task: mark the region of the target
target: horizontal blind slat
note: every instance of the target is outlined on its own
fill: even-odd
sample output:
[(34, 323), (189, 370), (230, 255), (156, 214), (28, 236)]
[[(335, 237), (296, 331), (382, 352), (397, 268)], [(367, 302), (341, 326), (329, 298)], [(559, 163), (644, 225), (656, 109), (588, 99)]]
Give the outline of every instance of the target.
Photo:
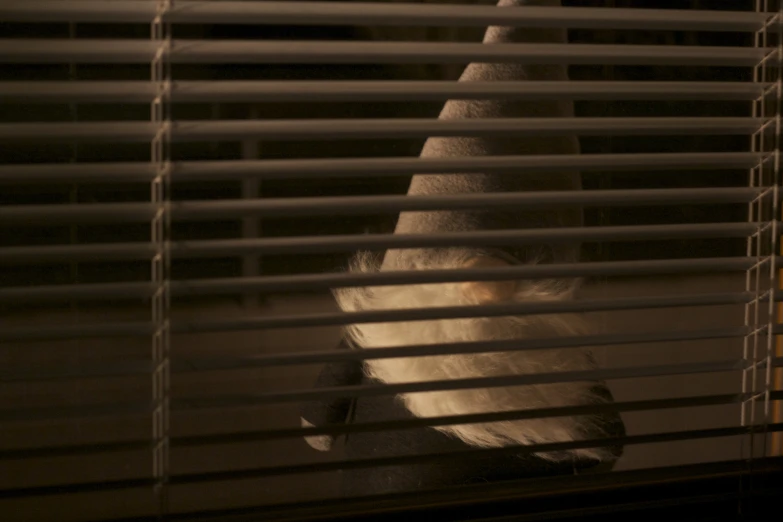
[[(332, 176), (344, 178), (391, 176), (418, 174), (437, 174), (483, 172), (536, 173), (561, 171), (566, 169), (611, 171), (622, 170), (640, 171), (682, 169), (741, 169), (754, 167), (773, 158), (773, 154), (746, 152), (643, 153), (571, 155), (473, 156), (450, 158), (410, 158), (406, 157), (270, 160), (184, 161), (171, 163), (174, 181), (226, 180), (245, 179), (299, 179), (322, 178)], [(0, 183), (83, 181), (111, 183), (134, 181), (147, 183), (155, 177), (155, 169), (147, 162), (120, 163), (24, 164), (0, 165)]]
[[(419, 427), (476, 422), (485, 422), (550, 417), (562, 415), (585, 415), (603, 412), (619, 412), (642, 411), (727, 404), (731, 404), (750, 399), (753, 394), (731, 394), (620, 402), (551, 408), (542, 408), (514, 411), (416, 418), (396, 421), (368, 422), (320, 427), (267, 430), (242, 433), (175, 437), (171, 440), (174, 447), (188, 447), (212, 444), (239, 443), (309, 435), (332, 434), (336, 435), (348, 433), (381, 431), (388, 429), (406, 429)], [(772, 391), (771, 400), (783, 400), (783, 392)]]
[[(248, 407), (306, 401), (317, 401), (353, 397), (360, 398), (437, 391), (564, 383), (581, 381), (592, 382), (636, 378), (645, 378), (710, 373), (739, 372), (748, 367), (748, 363), (740, 359), (648, 366), (635, 366), (606, 369), (499, 376), (384, 384), (357, 385), (288, 391), (279, 391), (237, 395), (228, 394), (173, 400), (175, 409), (180, 409), (179, 404), (191, 411), (214, 409)], [(23, 409), (0, 410), (0, 418), (5, 422), (29, 418), (51, 418), (57, 414), (57, 407), (34, 410)], [(783, 358), (771, 359), (771, 368), (783, 367)], [(64, 407), (72, 415), (81, 409), (77, 406)], [(92, 405), (103, 411), (108, 411), (104, 405)], [(760, 368), (766, 368), (766, 363), (761, 363)]]
[[(518, 303), (494, 305), (465, 306), (344, 313), (303, 314), (290, 316), (256, 317), (236, 319), (201, 320), (197, 321), (176, 319), (172, 322), (171, 331), (176, 334), (257, 330), (266, 329), (340, 326), (369, 323), (479, 317), (493, 317), (529, 314), (550, 314), (710, 306), (738, 305), (747, 304), (758, 296), (749, 292), (683, 295), (679, 296), (651, 296), (607, 299), (589, 299), (555, 302)], [(152, 324), (145, 322), (110, 323), (70, 325), (38, 325), (34, 327), (0, 327), (0, 341), (37, 341), (58, 339), (121, 336), (146, 336), (152, 332)], [(777, 302), (783, 301), (783, 292), (775, 291), (772, 299)]]
[[(586, 44), (503, 44), (411, 42), (362, 42), (308, 41), (174, 40), (167, 58), (173, 64), (241, 63), (336, 64), (367, 63), (465, 63), (474, 62), (495, 63), (597, 65), (648, 65), (750, 67), (757, 65), (767, 54), (767, 49), (731, 47)], [(148, 63), (154, 58), (159, 46), (156, 42), (143, 40), (98, 39), (92, 40), (26, 39), (0, 39), (0, 63)]]
[[(383, 250), (393, 248), (419, 248), (465, 246), (497, 246), (511, 244), (517, 245), (546, 242), (547, 244), (601, 241), (628, 241), (709, 238), (741, 238), (749, 236), (767, 223), (710, 223), (696, 224), (652, 225), (495, 230), (433, 234), (363, 234), (215, 240), (171, 241), (170, 251), (174, 258), (187, 258), (224, 257), (251, 254), (268, 255), (346, 252), (362, 250)], [(0, 265), (23, 263), (62, 263), (70, 261), (147, 260), (157, 252), (150, 242), (122, 243), (38, 246), (0, 247)]]
[[(243, 120), (221, 120), (175, 121), (170, 123), (171, 137), (173, 142), (194, 141), (263, 139), (273, 141), (302, 140), (333, 140), (391, 138), (416, 138), (460, 136), (494, 136), (498, 135), (539, 136), (574, 134), (585, 136), (601, 136), (615, 134), (644, 136), (653, 135), (751, 135), (772, 120), (765, 118), (743, 117), (580, 117), (576, 118), (482, 118), (455, 120), (401, 118), (385, 119)], [(153, 123), (137, 121), (113, 121), (108, 122), (32, 123), (12, 123), (0, 124), (0, 141), (40, 141), (147, 142), (154, 138), (159, 127)]]
[[(518, 456), (541, 452), (563, 451), (571, 449), (610, 446), (658, 443), (745, 435), (763, 430), (758, 426), (750, 426), (706, 429), (605, 438), (563, 443), (553, 443), (486, 449), (472, 449), (460, 451), (380, 458), (373, 458), (244, 469), (227, 471), (181, 474), (172, 474), (169, 480), (172, 485), (194, 484), (321, 472), (374, 467), (406, 465), (427, 462), (440, 462), (494, 456)], [(132, 479), (126, 480), (69, 484), (0, 490), (0, 499), (40, 497), (60, 494), (99, 491), (110, 491), (153, 486), (156, 482), (151, 479)], [(770, 433), (783, 431), (783, 423), (764, 425), (763, 432)]]
[(211, 359), (197, 360), (189, 359), (187, 366), (182, 366), (178, 371), (189, 373), (227, 369), (261, 367), (273, 365), (299, 365), (382, 359), (400, 357), (413, 357), (452, 354), (485, 353), (496, 351), (517, 351), (542, 350), (586, 346), (605, 346), (627, 344), (641, 344), (663, 342), (680, 342), (710, 339), (724, 339), (744, 336), (749, 333), (749, 329), (742, 327), (702, 330), (672, 331), (657, 331), (617, 334), (607, 334), (576, 336), (547, 339), (524, 339), (453, 343), (443, 343), (436, 345), (412, 345), (386, 348), (380, 347), (369, 350), (336, 351), (303, 353), (281, 353), (241, 358), (232, 361)]
[[(173, 374), (195, 374), (264, 368), (280, 365), (308, 365), (318, 363), (371, 360), (404, 357), (418, 357), (442, 355), (532, 351), (584, 347), (673, 342), (738, 338), (752, 333), (752, 329), (741, 327), (703, 330), (669, 331), (662, 332), (654, 331), (625, 334), (584, 335), (553, 338), (451, 343), (432, 345), (414, 345), (386, 348), (380, 347), (369, 350), (337, 351), (287, 354), (283, 353), (244, 357), (221, 358), (185, 357), (173, 360), (170, 365)], [(121, 376), (148, 375), (152, 368), (150, 361), (134, 360), (126, 360), (115, 362), (104, 362), (29, 366), (17, 365), (7, 370), (0, 370), (0, 382), (36, 382), (69, 381), (88, 378), (101, 379)]]
[[(442, 307), (343, 313), (299, 314), (299, 315), (191, 321), (183, 319), (172, 324), (172, 332), (179, 333), (219, 332), (280, 328), (296, 328), (389, 322), (466, 318), (471, 317), (493, 317), (529, 314), (535, 315), (650, 309), (747, 304), (757, 297), (754, 293), (747, 292), (684, 295), (680, 296), (651, 296), (605, 299), (586, 299), (557, 302), (533, 302), (494, 305)], [(773, 291), (774, 301), (783, 301), (783, 292)]]
[[(282, 276), (241, 277), (170, 281), (170, 291), (173, 297), (183, 296), (306, 291), (351, 287), (427, 284), (468, 281), (496, 281), (520, 279), (676, 274), (695, 272), (720, 272), (745, 271), (760, 262), (756, 257), (733, 257), (729, 258), (708, 258), (622, 261), (504, 266), (503, 267), (414, 271), (385, 271), (374, 273), (344, 272)], [(131, 282), (119, 283), (24, 286), (0, 287), (0, 303), (33, 303), (67, 299), (133, 299), (150, 297), (156, 288), (152, 283)], [(783, 257), (777, 260), (783, 264)], [(764, 258), (767, 263), (772, 258)]]
[[(173, 81), (171, 88), (171, 103), (220, 102), (368, 102), (391, 101), (444, 101), (449, 99), (578, 100), (744, 100), (751, 101), (762, 95), (772, 84), (743, 82), (657, 81), (535, 81), (516, 82), (380, 81), (224, 81)], [(0, 103), (150, 103), (156, 95), (156, 87), (152, 82), (138, 81), (0, 81)]]
[[(301, 291), (360, 286), (375, 286), (455, 282), (462, 281), (492, 281), (510, 279), (593, 276), (614, 276), (711, 271), (736, 271), (746, 270), (758, 262), (757, 258), (747, 257), (727, 258), (623, 261), (565, 264), (520, 265), (496, 268), (364, 273), (343, 272), (328, 274), (312, 274), (285, 276), (243, 277), (170, 282), (172, 296), (212, 295), (228, 293), (233, 294), (256, 292)], [(107, 283), (101, 284), (0, 287), (0, 302), (38, 302), (55, 299), (108, 299), (149, 297), (155, 289), (150, 283)]]
[[(167, 22), (185, 24), (265, 24), (318, 25), (439, 25), (483, 27), (489, 25), (550, 27), (572, 27), (586, 29), (637, 29), (660, 30), (755, 31), (761, 29), (768, 16), (761, 12), (678, 10), (526, 6), (522, 9), (505, 9), (499, 12), (495, 6), (449, 5), (406, 5), (354, 2), (319, 3), (315, 2), (245, 2), (229, 1), (213, 2), (178, 0), (164, 18)], [(83, 0), (54, 1), (32, 0), (6, 0), (0, 7), (0, 19), (21, 22), (57, 22), (150, 23), (155, 16), (155, 1)]]
[[(718, 428), (638, 435), (598, 439), (565, 443), (555, 443), (487, 449), (475, 449), (445, 453), (385, 458), (361, 459), (339, 462), (334, 462), (265, 468), (246, 470), (209, 473), (183, 478), (172, 476), (173, 483), (195, 483), (234, 478), (248, 478), (260, 476), (272, 476), (352, 468), (378, 467), (386, 465), (401, 465), (422, 462), (444, 462), (454, 459), (464, 458), (469, 454), (479, 457), (493, 455), (497, 456), (506, 455), (510, 456), (548, 451), (559, 451), (571, 448), (583, 448), (601, 446), (611, 446), (643, 444), (724, 437), (745, 434), (761, 430), (754, 426)], [(783, 431), (783, 423), (765, 425), (764, 431), (768, 433)]]
[[(611, 412), (631, 412), (735, 404), (752, 398), (752, 394), (730, 394), (619, 402), (554, 408), (543, 408), (487, 413), (428, 417), (393, 421), (367, 422), (304, 428), (295, 428), (223, 433), (213, 435), (177, 436), (171, 438), (171, 447), (177, 448), (257, 442), (307, 436), (330, 435), (336, 436), (349, 433), (363, 433), (380, 431), (484, 422), (491, 422), (572, 415), (587, 415)], [(86, 456), (100, 453), (121, 452), (148, 448), (151, 441), (144, 439), (88, 445), (71, 445), (34, 447), (0, 451), (0, 461), (19, 460), (35, 458), (54, 458), (68, 456)], [(771, 400), (783, 400), (783, 392), (771, 392)]]
[[(718, 204), (747, 203), (764, 193), (760, 187), (736, 187), (730, 188), (656, 189), (634, 189), (509, 193), (493, 193), (440, 196), (353, 196), (196, 201), (171, 202), (166, 205), (174, 221), (227, 220), (244, 216), (299, 216), (377, 214), (407, 211), (437, 211), (478, 208), (488, 204), (496, 207), (547, 208), (579, 205), (584, 206), (613, 206), (622, 207), (644, 205), (655, 206), (681, 204)], [(0, 221), (6, 225), (54, 225), (85, 223), (131, 223), (148, 221), (154, 216), (158, 206), (147, 203), (96, 203), (63, 205), (56, 204), (0, 206)]]
[[(253, 394), (211, 396), (201, 398), (195, 397), (187, 401), (193, 406), (197, 403), (210, 407), (230, 407), (253, 406), (291, 402), (314, 401), (353, 397), (362, 398), (400, 394), (450, 390), (458, 390), (576, 382), (601, 382), (609, 380), (632, 379), (707, 373), (738, 372), (749, 369), (751, 365), (739, 359), (650, 366), (639, 366), (564, 372), (546, 372), (530, 374), (470, 378), (447, 380), (408, 382), (391, 384), (377, 384), (345, 386), (289, 391), (266, 392)], [(772, 367), (783, 367), (783, 358), (772, 359)], [(765, 368), (767, 363), (760, 363), (759, 368)]]
[[(374, 286), (466, 281), (494, 281), (510, 279), (616, 276), (745, 270), (759, 262), (757, 258), (707, 258), (697, 259), (620, 261), (566, 264), (521, 265), (484, 269), (427, 270), (423, 271), (360, 273), (343, 272), (331, 274), (313, 274), (286, 276), (269, 276), (191, 281), (173, 281), (171, 285), (173, 295), (200, 295), (226, 292), (235, 293), (244, 292), (305, 291), (309, 289), (322, 289), (358, 286)], [(1, 300), (5, 289), (0, 289)]]

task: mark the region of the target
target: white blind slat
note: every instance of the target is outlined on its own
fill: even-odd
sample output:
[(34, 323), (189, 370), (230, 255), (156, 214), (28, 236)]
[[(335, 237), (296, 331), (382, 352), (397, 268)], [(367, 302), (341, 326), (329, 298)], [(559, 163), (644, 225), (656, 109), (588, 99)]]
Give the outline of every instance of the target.
[[(727, 31), (749, 32), (761, 29), (768, 17), (765, 13), (734, 11), (691, 11), (687, 10), (527, 6), (499, 11), (495, 6), (404, 4), (391, 4), (364, 2), (258, 2), (177, 0), (164, 19), (172, 23), (222, 24), (359, 25), (438, 25), (483, 27), (494, 25), (542, 27), (563, 27), (589, 29), (670, 30)], [(36, 0), (6, 0), (0, 7), (0, 19), (28, 22), (92, 22), (149, 23), (156, 14), (156, 0), (121, 1), (85, 0), (52, 1)]]
[[(428, 426), (537, 418), (565, 415), (595, 414), (610, 411), (649, 411), (662, 409), (735, 404), (748, 399), (747, 393), (714, 395), (642, 401), (632, 401), (571, 407), (522, 410), (503, 412), (430, 417), (425, 419), (420, 418), (391, 422), (356, 423), (350, 426), (340, 425), (316, 427), (280, 429), (195, 436), (172, 436), (172, 446), (179, 448), (220, 444), (237, 444), (325, 434), (338, 435), (357, 432), (362, 433), (386, 430), (390, 428), (405, 429)], [(98, 445), (55, 446), (36, 448), (27, 448), (14, 451), (0, 451), (0, 460), (15, 460), (34, 458), (86, 455), (148, 448), (149, 442), (145, 440), (129, 440)], [(91, 417), (106, 416), (106, 411), (88, 409), (83, 414), (95, 413)], [(138, 411), (127, 407), (118, 408), (119, 412)], [(782, 397), (781, 392), (772, 392), (775, 397)], [(16, 417), (19, 422), (24, 420), (20, 417)]]
[[(443, 158), (415, 158), (397, 157), (377, 158), (303, 159), (269, 160), (184, 161), (172, 163), (172, 169), (179, 181), (256, 179), (264, 180), (273, 179), (295, 180), (333, 176), (341, 178), (374, 177), (434, 173), (508, 172), (517, 174), (551, 172), (567, 170), (637, 171), (690, 169), (695, 170), (718, 170), (751, 168), (774, 157), (770, 154), (749, 152), (690, 152), (686, 153), (655, 153), (560, 155), (494, 156)], [(30, 183), (50, 181), (96, 182), (107, 183), (152, 181), (155, 171), (149, 163), (137, 162), (120, 163), (109, 162), (103, 163), (37, 164), (12, 164), (0, 165), (0, 183)]]
[[(547, 44), (494, 44), (411, 42), (366, 42), (312, 41), (182, 40), (173, 40), (168, 56), (172, 64), (260, 64), (264, 63), (307, 64), (332, 64), (449, 63), (466, 64), (470, 62), (493, 63), (586, 65), (643, 65), (753, 67), (765, 57), (767, 50), (763, 48), (645, 45)], [(145, 40), (102, 39), (88, 40), (28, 39), (21, 45), (14, 39), (0, 39), (0, 63), (95, 63), (108, 64), (151, 63), (159, 47), (157, 42)]]
[[(532, 314), (569, 313), (672, 308), (699, 306), (716, 306), (738, 304), (747, 304), (757, 297), (751, 292), (719, 293), (665, 296), (650, 296), (604, 299), (582, 299), (577, 301), (549, 302), (533, 302), (471, 306), (458, 306), (405, 310), (388, 310), (347, 313), (300, 314), (288, 316), (243, 318), (239, 319), (209, 319), (198, 321), (181, 321), (173, 327), (173, 332), (184, 333), (241, 331), (271, 328), (294, 328), (402, 321), (432, 320), (477, 317), (493, 317)], [(783, 295), (773, 291), (775, 301), (783, 301)]]
[[(301, 365), (407, 357), (420, 357), (455, 354), (474, 354), (498, 352), (512, 352), (574, 348), (582, 346), (605, 346), (740, 338), (752, 333), (747, 327), (702, 330), (650, 331), (620, 334), (584, 335), (546, 339), (532, 338), (509, 341), (494, 341), (451, 343), (432, 345), (413, 345), (385, 348), (375, 348), (366, 352), (352, 351), (338, 351), (264, 355), (244, 357), (203, 358), (195, 357), (172, 361), (171, 367), (173, 374), (188, 374), (229, 371), (233, 370), (242, 371), (281, 365)], [(149, 360), (123, 360), (115, 362), (88, 362), (76, 364), (40, 365), (27, 367), (20, 365), (8, 370), (0, 370), (0, 382), (10, 383), (15, 382), (70, 381), (88, 378), (110, 379), (119, 376), (148, 375), (152, 368)], [(148, 330), (142, 335), (150, 335)]]
[[(327, 388), (269, 392), (250, 394), (194, 397), (182, 402), (188, 410), (198, 410), (218, 408), (232, 408), (307, 401), (326, 400), (347, 397), (374, 397), (407, 393), (416, 393), (436, 391), (548, 384), (583, 381), (594, 382), (634, 378), (649, 378), (667, 376), (735, 372), (741, 371), (748, 365), (743, 360), (731, 360), (709, 361), (653, 366), (631, 366), (618, 368), (576, 371), (562, 371), (487, 377), (442, 380), (379, 385), (337, 386)], [(25, 419), (25, 411), (10, 410), (5, 412), (0, 411), (0, 419), (6, 414), (6, 419)], [(57, 416), (57, 407), (31, 412), (33, 417), (40, 418), (45, 415)], [(770, 368), (783, 367), (783, 358), (772, 358)], [(72, 407), (65, 407), (71, 413), (79, 410)], [(102, 409), (102, 405), (92, 405)]]
[[(524, 303), (450, 307), (440, 307), (421, 309), (339, 313), (301, 314), (291, 316), (259, 317), (231, 319), (178, 320), (172, 324), (172, 332), (181, 334), (192, 333), (240, 331), (270, 329), (340, 326), (352, 324), (478, 317), (494, 317), (530, 314), (574, 313), (629, 310), (735, 305), (749, 304), (756, 296), (749, 292), (734, 293), (719, 293), (667, 296), (650, 296), (627, 298), (599, 299), (585, 299), (577, 301)], [(120, 335), (142, 335), (150, 331), (150, 323), (137, 322), (112, 324), (67, 326), (57, 325), (43, 325), (33, 328), (21, 327), (0, 329), (0, 339), (7, 341), (22, 340), (45, 340), (71, 337), (81, 338)], [(773, 291), (774, 301), (783, 301), (783, 295)]]
[[(471, 136), (477, 137), (503, 135), (511, 133), (515, 136), (530, 136), (574, 134), (585, 136), (605, 136), (613, 133), (638, 136), (657, 135), (712, 135), (751, 134), (771, 120), (764, 118), (738, 117), (607, 117), (597, 118), (583, 117), (579, 118), (482, 118), (459, 120), (419, 119), (343, 119), (269, 120), (177, 121), (171, 123), (171, 137), (174, 142), (223, 140), (262, 139), (274, 141), (297, 140), (333, 140), (360, 139)], [(0, 140), (15, 141), (71, 141), (88, 140), (100, 142), (147, 142), (155, 135), (157, 128), (152, 122), (118, 122), (32, 123), (0, 124)]]
[[(223, 220), (247, 216), (297, 216), (324, 215), (344, 215), (394, 213), (404, 211), (435, 211), (478, 208), (485, 205), (496, 207), (552, 208), (558, 206), (619, 206), (690, 204), (748, 203), (764, 192), (761, 188), (720, 188), (597, 190), (573, 192), (544, 191), (517, 193), (506, 192), (463, 195), (421, 196), (340, 196), (336, 197), (233, 199), (171, 202), (167, 203), (175, 219), (182, 221)], [(147, 221), (156, 213), (156, 207), (148, 203), (96, 203), (64, 205), (9, 205), (0, 207), (0, 221), (22, 225), (84, 223), (130, 223)]]
[[(176, 258), (190, 258), (254, 254), (265, 255), (296, 254), (372, 250), (385, 250), (391, 248), (414, 248), (458, 246), (487, 246), (539, 244), (545, 239), (548, 244), (599, 241), (641, 241), (654, 239), (697, 238), (743, 238), (756, 232), (761, 225), (756, 223), (708, 223), (710, 224), (654, 225), (502, 230), (436, 234), (378, 234), (311, 236), (248, 239), (175, 241), (171, 242), (171, 253)], [(31, 263), (60, 263), (72, 261), (147, 260), (154, 251), (148, 242), (122, 243), (40, 246), (0, 247), (0, 264)]]
[[(237, 294), (256, 292), (327, 290), (331, 288), (417, 284), (430, 284), (467, 281), (495, 281), (560, 277), (649, 275), (654, 274), (679, 274), (693, 272), (726, 272), (747, 270), (759, 263), (755, 257), (719, 258), (660, 260), (647, 260), (528, 265), (518, 265), (495, 268), (384, 272), (372, 273), (348, 273), (314, 274), (281, 276), (242, 277), (171, 281), (170, 288), (174, 296)], [(131, 282), (71, 285), (12, 286), (0, 288), (0, 302), (22, 303), (69, 299), (131, 299), (148, 297), (156, 291), (150, 283)]]
[[(281, 466), (276, 466), (215, 472), (171, 474), (170, 483), (176, 486), (215, 482), (302, 474), (429, 462), (456, 461), (489, 455), (511, 457), (539, 452), (560, 451), (577, 448), (587, 448), (608, 445), (625, 445), (646, 444), (725, 437), (751, 434), (758, 426), (703, 429), (595, 439), (574, 442), (538, 444), (526, 446), (509, 446), (501, 448), (478, 449), (396, 457), (359, 459)], [(34, 487), (5, 490), (0, 498), (19, 498), (42, 497), (66, 493), (72, 494), (97, 491), (113, 491), (144, 487), (153, 487), (156, 482), (152, 479), (129, 479), (121, 480)], [(768, 431), (773, 433), (783, 430), (783, 423), (768, 425)], [(771, 488), (766, 494), (774, 494), (779, 489)], [(681, 501), (677, 500), (674, 505), (679, 505)], [(720, 498), (727, 498), (724, 493)]]
[[(419, 81), (336, 81), (217, 80), (213, 81), (172, 81), (171, 103), (242, 102), (353, 102), (408, 101), (443, 101), (450, 99), (558, 100), (563, 99), (588, 100), (754, 100), (772, 85), (767, 83), (678, 81), (527, 81), (479, 82)], [(8, 81), (0, 82), (0, 102), (7, 103), (150, 103), (156, 95), (156, 85), (145, 81)]]

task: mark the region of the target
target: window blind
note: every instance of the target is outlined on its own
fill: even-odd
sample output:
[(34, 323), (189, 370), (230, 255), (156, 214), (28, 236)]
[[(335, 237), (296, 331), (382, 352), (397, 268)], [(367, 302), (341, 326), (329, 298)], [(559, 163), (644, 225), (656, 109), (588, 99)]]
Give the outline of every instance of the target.
[[(691, 479), (714, 496), (644, 490), (661, 505), (715, 504), (713, 477), (731, 476), (742, 482), (756, 470), (757, 487), (739, 493), (727, 484), (720, 509), (746, 509), (780, 489), (769, 478), (780, 467), (783, 393), (779, 282), (781, 9), (777, 2), (663, 2), (571, 2), (500, 9), (491, 2), (319, 2), (144, 0), (2, 1), (0, 144), (0, 354), (0, 510), (8, 520), (185, 519), (315, 519), (385, 515), (418, 509), (611, 489), (617, 496), (595, 506), (567, 497), (588, 514), (616, 510), (626, 488)], [(493, 485), (379, 500), (331, 501), (338, 470), (469, 459), (467, 453), (510, 456), (616, 444), (627, 448), (617, 471), (556, 478), (515, 488)], [(629, 433), (615, 438), (359, 460), (314, 453), (301, 437), (353, 434), (449, 425), (595, 414), (620, 411)], [(612, 403), (300, 428), (296, 407), (309, 400), (583, 381), (609, 381), (618, 400)], [(598, 369), (348, 387), (312, 388), (313, 378), (323, 363), (507, 351), (534, 352), (588, 346), (607, 353)], [(563, 337), (393, 346), (358, 351), (335, 351), (341, 328), (350, 324), (583, 313), (600, 331)], [(341, 312), (328, 292), (338, 288), (585, 277), (593, 288), (575, 300)], [(564, 244), (585, 243), (581, 262), (463, 269), (354, 273), (343, 270), (353, 252), (413, 248)], [(391, 235), (389, 224), (402, 211), (566, 208), (584, 206), (587, 226)], [(504, 173), (511, 176), (554, 173), (567, 168), (583, 173), (584, 190), (425, 196), (405, 195), (412, 174)], [(581, 155), (532, 154), (445, 158), (417, 157), (427, 137), (580, 137)], [(443, 102), (454, 100), (574, 101), (574, 117), (436, 119)], [(570, 81), (458, 82), (449, 71), (472, 62), (570, 66)], [(570, 43), (482, 44), (483, 30), (489, 25), (570, 29)], [(506, 508), (524, 521), (575, 515), (542, 505)], [(482, 507), (454, 514), (455, 519), (492, 519)], [(431, 28), (465, 30), (451, 40)]]

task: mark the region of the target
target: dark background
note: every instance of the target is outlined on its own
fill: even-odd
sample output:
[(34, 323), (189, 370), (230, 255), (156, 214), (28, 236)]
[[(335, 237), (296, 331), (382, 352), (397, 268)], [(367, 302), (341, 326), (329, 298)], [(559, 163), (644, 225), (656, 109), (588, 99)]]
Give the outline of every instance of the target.
[[(140, 449), (57, 458), (11, 459), (0, 461), (0, 489), (146, 478), (151, 475), (150, 416), (142, 410), (150, 401), (149, 336), (0, 344), (0, 453), (62, 445), (97, 445), (141, 440)], [(181, 334), (172, 337), (173, 385), (172, 429), (175, 437), (209, 435), (226, 438), (204, 446), (172, 445), (172, 471), (180, 474), (233, 471), (341, 459), (340, 448), (328, 455), (311, 451), (301, 439), (260, 442), (242, 438), (253, 431), (298, 427), (298, 404), (224, 406), (234, 398), (309, 388), (320, 368), (311, 366), (233, 368), (221, 371), (187, 372), (198, 358), (248, 359), (257, 355), (322, 351), (336, 347), (341, 331), (334, 327)], [(173, 488), (172, 505), (175, 511), (225, 508), (333, 497), (337, 478), (333, 472), (252, 480), (203, 482)], [(175, 104), (172, 116), (177, 119), (392, 118), (437, 117), (441, 103), (296, 104)], [(153, 514), (156, 507), (149, 488), (94, 493), (0, 498), (0, 520), (78, 520)], [(413, 64), (350, 66), (323, 64), (316, 66), (176, 66), (173, 79), (456, 79), (461, 67)], [(481, 41), (483, 29), (450, 31), (437, 28), (176, 26), (176, 38), (309, 39), (364, 40), (376, 39)], [(743, 327), (742, 304), (726, 306), (622, 311), (589, 317), (602, 331), (620, 334), (678, 330)], [(48, 302), (45, 309), (34, 310), (14, 304), (0, 306), (0, 326), (12, 329), (149, 320), (149, 302)], [(330, 272), (344, 269), (351, 251), (325, 255), (271, 256), (259, 260), (253, 271), (241, 257), (175, 260), (173, 278), (188, 279)], [(149, 261), (1, 265), (0, 287), (150, 280)], [(272, 298), (262, 307), (245, 306), (236, 294), (174, 302), (173, 322), (297, 315), (336, 312), (332, 297), (326, 294)], [(601, 361), (605, 367), (664, 365), (741, 358), (742, 337), (617, 346)], [(745, 256), (745, 239), (693, 239), (586, 244), (585, 261)], [(149, 184), (55, 184), (45, 185), (0, 185), (0, 205), (149, 201)], [(149, 144), (41, 143), (0, 143), (1, 163), (149, 161)], [(584, 172), (584, 188), (597, 189), (748, 186), (748, 169), (644, 172)], [(11, 227), (0, 222), (0, 246), (46, 245), (149, 241), (149, 224), (86, 226)], [(723, 274), (597, 282), (588, 288), (587, 298), (742, 292), (745, 273)], [(747, 205), (590, 209), (585, 217), (589, 226), (677, 223), (745, 222)], [(737, 372), (612, 381), (612, 389), (618, 402), (739, 392), (740, 376)], [(258, 159), (417, 156), (424, 140), (258, 143)], [(581, 139), (582, 153), (749, 151), (751, 138), (746, 136), (602, 137)], [(731, 438), (628, 447), (620, 468), (633, 469), (747, 457), (742, 441)], [(147, 104), (9, 105), (0, 105), (1, 122), (149, 120)], [(337, 179), (263, 182), (256, 196), (266, 198), (406, 193), (409, 177)], [(578, 102), (579, 116), (749, 116), (750, 102)], [(737, 425), (739, 416), (737, 403), (725, 406), (624, 414), (630, 435)], [(396, 218), (394, 214), (300, 219), (270, 219), (257, 223), (263, 237), (392, 232)], [(637, 31), (571, 31), (571, 42), (610, 44), (753, 46), (752, 34)], [(573, 80), (659, 80), (750, 81), (748, 68), (616, 67), (571, 67)], [(0, 80), (149, 80), (149, 65), (0, 65)], [(0, 24), (1, 37), (36, 38), (150, 38), (148, 25), (112, 24)], [(564, 5), (753, 10), (753, 0), (695, 1), (566, 1)], [(243, 196), (239, 181), (174, 182), (174, 200), (235, 199)], [(243, 238), (242, 220), (174, 224), (174, 240)], [(177, 143), (173, 160), (227, 160), (243, 158), (242, 143)], [(63, 370), (90, 371), (96, 369), (121, 372), (58, 380), (46, 376)]]

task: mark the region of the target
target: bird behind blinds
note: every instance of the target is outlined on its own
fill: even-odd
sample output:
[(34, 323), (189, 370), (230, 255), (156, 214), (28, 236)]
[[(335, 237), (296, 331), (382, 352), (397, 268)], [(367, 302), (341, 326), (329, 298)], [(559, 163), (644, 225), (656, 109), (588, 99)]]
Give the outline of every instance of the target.
[[(373, 397), (308, 404), (303, 411), (302, 422), (305, 427), (334, 423), (393, 420), (606, 403), (614, 400), (605, 385), (599, 382), (565, 383), (408, 393), (395, 397)], [(572, 441), (624, 434), (624, 425), (616, 413), (599, 416), (560, 417), (442, 426), (421, 429), (351, 434), (345, 444), (348, 457), (381, 457)], [(319, 379), (318, 386), (403, 383), (586, 370), (596, 367), (591, 353), (579, 348), (378, 359), (326, 366)], [(428, 464), (390, 466), (345, 472), (346, 493), (377, 493), (574, 472), (578, 468), (611, 465), (622, 453), (621, 447), (576, 449), (556, 452), (522, 453), (514, 458), (475, 455), (472, 459)], [(546, 315), (430, 320), (351, 325), (346, 329), (344, 348), (363, 350), (396, 346), (560, 337), (586, 334), (592, 326), (579, 315)], [(573, 299), (580, 282), (574, 279), (555, 279), (408, 285), (348, 288), (334, 292), (339, 305), (345, 312), (422, 308), (513, 302), (563, 301)], [(368, 254), (358, 254), (351, 267), (354, 272), (409, 271), (505, 266), (519, 264), (578, 262), (580, 245), (540, 245), (495, 248), (431, 248), (388, 250), (380, 261)], [(491, 209), (400, 213), (395, 234), (428, 234), (505, 229), (575, 226), (583, 224), (581, 208), (540, 209)], [(581, 190), (580, 172), (516, 173), (422, 174), (414, 176), (407, 194), (411, 196)], [(420, 154), (422, 158), (470, 157), (475, 156), (579, 154), (579, 144), (576, 136), (429, 138)], [(573, 117), (571, 101), (448, 100), (439, 119), (553, 117)], [(471, 63), (458, 81), (568, 81), (565, 66)], [(567, 41), (566, 30), (499, 27), (486, 28), (484, 45), (527, 42), (560, 43)], [(556, 0), (500, 0), (497, 7), (524, 9), (524, 5), (560, 5)], [(308, 444), (319, 450), (329, 450), (335, 440), (330, 436), (308, 437)]]

